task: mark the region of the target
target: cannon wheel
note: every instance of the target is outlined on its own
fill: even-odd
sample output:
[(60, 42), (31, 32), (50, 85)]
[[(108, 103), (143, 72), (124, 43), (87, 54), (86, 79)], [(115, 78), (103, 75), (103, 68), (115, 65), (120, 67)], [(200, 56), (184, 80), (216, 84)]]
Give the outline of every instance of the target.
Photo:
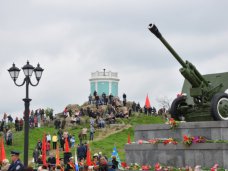
[(228, 120), (228, 94), (224, 93), (218, 93), (214, 95), (211, 101), (211, 113), (214, 119), (217, 120)]
[(176, 120), (180, 120), (181, 115), (182, 116), (181, 112), (178, 108), (183, 104), (185, 104), (185, 97), (183, 96), (179, 96), (181, 97), (177, 97), (176, 100), (175, 98), (171, 105), (170, 111), (171, 117), (175, 119)]

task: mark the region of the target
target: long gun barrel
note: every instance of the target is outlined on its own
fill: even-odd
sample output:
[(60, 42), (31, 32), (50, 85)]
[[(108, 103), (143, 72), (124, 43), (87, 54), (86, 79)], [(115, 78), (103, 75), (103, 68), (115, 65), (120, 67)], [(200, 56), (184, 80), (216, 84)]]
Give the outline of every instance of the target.
[(172, 54), (181, 65), (185, 68), (187, 67), (186, 64), (181, 58), (169, 44), (163, 37), (156, 26), (157, 25), (151, 24), (150, 23), (148, 28), (158, 39), (162, 40), (161, 41)]
[(187, 61), (185, 63), (181, 58), (169, 44), (163, 37), (156, 26), (157, 25), (151, 24), (149, 24), (148, 29), (160, 40), (171, 53), (182, 66), (183, 68), (180, 69), (180, 71), (185, 78), (191, 83), (193, 87), (200, 87), (201, 83), (203, 82), (204, 85), (209, 86), (208, 83), (199, 72), (195, 67), (194, 65)]

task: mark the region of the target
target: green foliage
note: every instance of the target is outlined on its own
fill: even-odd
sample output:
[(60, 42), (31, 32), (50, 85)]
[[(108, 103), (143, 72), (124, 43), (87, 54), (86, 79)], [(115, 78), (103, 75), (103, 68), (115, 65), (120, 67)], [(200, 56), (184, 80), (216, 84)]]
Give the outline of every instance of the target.
[(51, 108), (46, 108), (45, 111), (46, 116), (53, 117), (53, 111), (55, 111)]

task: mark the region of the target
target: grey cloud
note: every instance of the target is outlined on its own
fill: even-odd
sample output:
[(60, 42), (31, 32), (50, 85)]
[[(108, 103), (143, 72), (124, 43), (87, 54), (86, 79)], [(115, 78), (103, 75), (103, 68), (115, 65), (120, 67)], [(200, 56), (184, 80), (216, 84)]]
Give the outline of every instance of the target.
[[(115, 0), (105, 1), (97, 0), (93, 1), (53, 0), (33, 0), (29, 1), (5, 1), (0, 2), (0, 84), (0, 95), (5, 98), (0, 99), (0, 112), (17, 113), (23, 113), (23, 98), (25, 94), (25, 87), (19, 88), (14, 85), (7, 71), (14, 61), (18, 67), (22, 67), (28, 59), (33, 66), (39, 62), (45, 70), (38, 87), (30, 87), (30, 95), (32, 99), (31, 108), (52, 107), (57, 113), (63, 110), (64, 106), (70, 103), (82, 104), (87, 98), (89, 94), (89, 79), (92, 72), (105, 68), (119, 73), (120, 80), (119, 85), (119, 97), (124, 91), (127, 95), (129, 100), (135, 100), (143, 105), (147, 92), (152, 104), (158, 108), (157, 97), (164, 97), (175, 98), (176, 94), (180, 92), (183, 80), (179, 71), (180, 65), (155, 36), (151, 34), (147, 28), (149, 23), (155, 23), (163, 35), (183, 59), (191, 61), (203, 74), (217, 72), (223, 72), (227, 70), (227, 35), (228, 25), (226, 21), (228, 1), (223, 0), (218, 2), (214, 1), (186, 1), (176, 0), (172, 1), (158, 0), (146, 1)], [(22, 79), (23, 72), (18, 81)]]

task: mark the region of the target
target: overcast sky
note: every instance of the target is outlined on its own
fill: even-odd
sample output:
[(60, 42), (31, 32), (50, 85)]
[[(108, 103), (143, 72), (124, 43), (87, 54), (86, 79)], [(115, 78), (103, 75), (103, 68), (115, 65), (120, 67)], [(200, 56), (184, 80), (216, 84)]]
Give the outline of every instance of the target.
[[(180, 65), (162, 44), (147, 28), (150, 23), (155, 23), (165, 38), (183, 59), (191, 61), (202, 74), (224, 72), (228, 71), (228, 1), (196, 0), (187, 1), (179, 0), (142, 0), (138, 1), (126, 0), (85, 0), (81, 1), (73, 0), (16, 0), (14, 1), (0, 1), (0, 111), (1, 115), (5, 112), (16, 116), (21, 116), (24, 109), (25, 86), (21, 87), (15, 86), (7, 70), (11, 67), (13, 62), (20, 68), (29, 60), (31, 64), (35, 66), (39, 63), (45, 69), (38, 87), (30, 87), (29, 95), (32, 100), (30, 104), (30, 109), (44, 108), (49, 107), (53, 108), (55, 114), (62, 111), (67, 104), (77, 104), (81, 105), (87, 100), (90, 89), (89, 80), (91, 72), (100, 71), (104, 69), (119, 73), (119, 95), (122, 100), (122, 94), (126, 92), (128, 100), (139, 102), (143, 106), (148, 93), (152, 106), (161, 107), (157, 99), (166, 97), (172, 99), (181, 91), (183, 79), (179, 71)], [(17, 81), (21, 83), (25, 75), (21, 72)]]

